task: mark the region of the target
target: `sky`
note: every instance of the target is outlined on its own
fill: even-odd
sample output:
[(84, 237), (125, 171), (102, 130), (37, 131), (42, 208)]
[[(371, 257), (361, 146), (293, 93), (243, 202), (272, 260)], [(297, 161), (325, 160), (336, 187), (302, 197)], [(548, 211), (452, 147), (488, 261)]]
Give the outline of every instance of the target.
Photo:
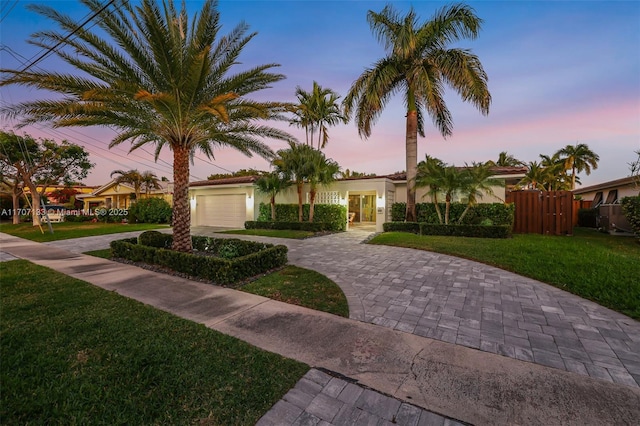
[[(579, 175), (584, 186), (624, 177), (630, 174), (629, 166), (640, 149), (640, 1), (467, 1), (484, 23), (478, 39), (460, 41), (454, 46), (470, 49), (479, 57), (488, 76), (492, 102), (488, 116), (481, 115), (472, 105), (462, 102), (453, 90), (446, 90), (445, 98), (454, 120), (453, 134), (444, 139), (430, 120), (426, 119), (426, 137), (418, 139), (418, 160), (424, 159), (427, 154), (454, 165), (498, 159), (499, 152), (505, 151), (523, 161), (538, 161), (540, 154), (550, 155), (569, 144), (583, 143), (600, 156), (599, 167), (588, 176), (584, 173)], [(221, 34), (227, 34), (242, 20), (257, 34), (243, 50), (237, 70), (265, 63), (276, 63), (286, 79), (255, 95), (255, 99), (294, 102), (297, 85), (310, 92), (314, 80), (344, 97), (355, 79), (368, 67), (386, 54), (372, 34), (366, 19), (367, 10), (379, 12), (388, 2), (404, 14), (412, 6), (424, 22), (448, 2), (420, 1), (221, 1), (218, 7), (223, 25)], [(389, 103), (367, 140), (361, 138), (353, 121), (329, 129), (329, 142), (324, 152), (339, 163), (342, 169), (383, 175), (405, 170), (405, 112), (400, 94)], [(84, 181), (88, 186), (108, 183), (110, 173), (117, 169), (149, 170), (172, 179), (170, 151), (163, 152), (158, 162), (154, 162), (152, 146), (129, 153), (129, 145), (108, 149), (114, 131), (103, 128), (75, 128), (55, 129), (42, 124), (16, 129), (17, 121), (1, 118), (2, 129), (60, 141), (64, 139), (85, 146), (96, 166)], [(26, 42), (35, 31), (55, 28), (52, 23), (26, 9), (26, 4), (46, 1), (2, 0), (0, 8), (0, 68), (20, 69), (42, 51)], [(258, 157), (249, 158), (231, 149), (219, 149), (212, 161), (198, 153), (191, 168), (191, 181), (201, 180), (213, 173), (224, 173), (245, 168), (269, 169), (268, 161)], [(4, 105), (31, 99), (50, 99), (51, 94), (15, 86), (0, 87), (0, 102)], [(78, 1), (48, 0), (58, 10), (81, 20), (88, 13)], [(38, 63), (40, 69), (69, 71), (54, 55)], [(304, 141), (304, 131), (284, 123), (276, 125)], [(202, 1), (187, 0), (191, 14), (200, 8)], [(287, 147), (283, 142), (266, 140), (274, 151)]]

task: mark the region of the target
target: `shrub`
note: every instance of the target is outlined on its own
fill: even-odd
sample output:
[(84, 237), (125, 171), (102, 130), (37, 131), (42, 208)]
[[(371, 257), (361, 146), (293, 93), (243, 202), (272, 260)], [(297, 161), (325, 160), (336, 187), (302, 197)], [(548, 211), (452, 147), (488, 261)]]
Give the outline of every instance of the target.
[(635, 196), (633, 197), (626, 197), (622, 198), (621, 202), (622, 206), (622, 210), (627, 220), (631, 226), (635, 234), (640, 238), (640, 196)]
[(246, 229), (264, 229), (287, 230), (297, 230), (315, 232), (319, 232), (332, 229), (332, 224), (317, 222), (270, 222), (248, 221), (244, 223)]
[(383, 224), (383, 230), (386, 232), (407, 232), (416, 234), (420, 234), (420, 224), (416, 222), (388, 222)]
[(156, 197), (149, 198), (143, 198), (132, 204), (129, 210), (129, 221), (133, 223), (170, 223), (172, 214), (172, 209), (170, 204), (162, 198)]
[[(463, 219), (463, 224), (480, 224), (488, 218), (495, 225), (513, 225), (515, 208), (514, 204), (494, 203), (484, 203), (475, 205), (471, 207)], [(438, 224), (439, 220), (437, 214), (434, 203), (416, 203), (416, 213), (417, 221), (421, 223), (429, 223)], [(450, 224), (456, 224), (459, 218), (465, 210), (467, 205), (462, 203), (451, 203), (450, 210)], [(406, 203), (394, 203), (392, 206), (392, 221), (397, 222), (404, 221), (405, 215)], [(445, 203), (439, 203), (440, 211), (444, 217), (445, 212)]]
[(85, 222), (92, 221), (95, 217), (96, 216), (86, 215), (77, 215), (73, 214), (71, 215), (65, 215), (65, 222)]
[(456, 225), (447, 225), (420, 223), (420, 234), (425, 235), (455, 236), (488, 238), (507, 238), (511, 237), (511, 227), (507, 225), (494, 225), (490, 226), (474, 225)]
[[(178, 272), (195, 277), (204, 278), (223, 285), (229, 285), (266, 272), (272, 269), (285, 265), (287, 261), (287, 246), (260, 243), (235, 239), (217, 239), (206, 237), (192, 237), (192, 242), (195, 250), (206, 252), (207, 255), (202, 255), (178, 252), (163, 248), (154, 247), (138, 243), (138, 239), (134, 238), (113, 241), (110, 246), (114, 257), (163, 266)], [(142, 240), (150, 239), (155, 242), (160, 240), (159, 236), (153, 234), (144, 236)], [(172, 236), (159, 233), (164, 237)], [(211, 254), (216, 254), (221, 257), (215, 257)]]
[[(329, 231), (342, 231), (346, 230), (347, 216), (347, 207), (340, 205), (316, 204), (314, 207), (314, 223), (319, 222), (329, 224)], [(276, 214), (277, 222), (298, 222), (298, 204), (276, 204)], [(268, 204), (260, 203), (259, 210), (258, 221), (263, 222), (271, 221), (271, 206)], [(308, 223), (309, 213), (309, 204), (303, 204), (303, 221)]]
[(128, 220), (128, 211), (125, 209), (120, 209), (106, 208), (100, 207), (95, 210), (95, 217), (99, 222), (110, 223), (122, 222), (124, 220)]
[(580, 208), (578, 211), (578, 226), (582, 227), (597, 228), (598, 209), (592, 209)]
[(162, 233), (154, 230), (150, 230), (142, 233), (138, 236), (137, 243), (142, 245), (159, 248), (170, 248), (172, 244), (172, 235)]

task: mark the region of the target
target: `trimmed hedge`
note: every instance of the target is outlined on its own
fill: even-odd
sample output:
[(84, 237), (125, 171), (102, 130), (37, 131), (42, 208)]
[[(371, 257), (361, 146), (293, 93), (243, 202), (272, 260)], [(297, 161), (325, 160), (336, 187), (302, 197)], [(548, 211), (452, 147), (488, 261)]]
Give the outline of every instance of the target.
[[(513, 203), (506, 204), (502, 203), (484, 203), (472, 206), (463, 219), (463, 224), (481, 224), (489, 219), (493, 225), (507, 225), (512, 226), (514, 221), (515, 207)], [(416, 203), (416, 210), (417, 222), (439, 224), (438, 218), (434, 203)], [(405, 217), (406, 203), (394, 203), (392, 206), (392, 221), (397, 222), (404, 221)], [(462, 203), (451, 203), (450, 212), (450, 224), (457, 223), (458, 219), (464, 211), (467, 205)], [(445, 212), (445, 203), (439, 203), (440, 210), (443, 216)]]
[(625, 197), (621, 199), (622, 209), (623, 213), (630, 224), (636, 236), (640, 237), (640, 196), (635, 196), (633, 197)]
[(332, 226), (331, 224), (319, 222), (267, 222), (253, 221), (249, 221), (245, 222), (245, 229), (263, 229), (286, 230), (296, 230), (316, 232), (331, 230)]
[(384, 232), (406, 232), (410, 233), (419, 234), (420, 232), (420, 224), (416, 222), (387, 222), (383, 224), (383, 228)]
[[(347, 222), (347, 207), (340, 205), (314, 204), (314, 223), (318, 222), (328, 224), (329, 228), (325, 230), (334, 231), (345, 231)], [(298, 204), (276, 204), (276, 222), (298, 222)], [(257, 221), (262, 222), (271, 222), (271, 208), (270, 204), (261, 203), (259, 207), (259, 213)], [(303, 204), (303, 221), (308, 223), (309, 213), (309, 204)]]
[(493, 225), (489, 226), (477, 225), (447, 225), (420, 223), (420, 235), (454, 236), (486, 238), (509, 238), (512, 236), (511, 231), (511, 227), (506, 225)]
[(447, 225), (411, 222), (390, 222), (382, 224), (385, 232), (404, 232), (422, 235), (457, 236), (487, 238), (511, 238), (511, 227), (507, 225), (461, 225), (453, 224)]
[[(204, 254), (195, 254), (178, 252), (171, 250), (138, 243), (139, 238), (133, 238), (113, 241), (110, 246), (114, 257), (166, 267), (172, 270), (195, 277), (206, 279), (221, 285), (230, 285), (287, 264), (287, 247), (282, 245), (275, 245), (234, 239), (220, 239), (194, 236), (191, 241), (195, 250)], [(154, 244), (169, 244), (173, 237), (169, 235), (158, 233), (168, 238), (163, 239), (153, 234), (144, 237), (140, 240)]]

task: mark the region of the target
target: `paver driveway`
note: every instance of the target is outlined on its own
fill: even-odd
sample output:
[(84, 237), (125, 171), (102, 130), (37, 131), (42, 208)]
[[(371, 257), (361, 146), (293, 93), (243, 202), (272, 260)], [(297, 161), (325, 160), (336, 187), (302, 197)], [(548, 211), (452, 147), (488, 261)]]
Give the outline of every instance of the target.
[[(476, 262), (419, 250), (362, 244), (370, 232), (354, 231), (303, 240), (274, 239), (262, 237), (215, 234), (215, 229), (200, 227), (192, 229), (192, 234), (240, 238), (281, 243), (289, 247), (289, 263), (318, 271), (336, 282), (343, 290), (349, 302), (351, 318), (376, 324), (410, 333), (565, 370), (609, 381), (636, 387), (640, 385), (640, 322), (576, 296), (540, 282)], [(109, 236), (91, 238), (92, 247), (78, 240), (49, 243), (75, 252), (107, 247)]]
[[(370, 232), (352, 231), (304, 240), (277, 240), (289, 247), (289, 260), (292, 264), (318, 271), (333, 280), (343, 289), (349, 301), (350, 317), (410, 333), (565, 370), (631, 386), (640, 386), (640, 322), (569, 293), (532, 279), (479, 263), (450, 256), (412, 249), (363, 244)], [(193, 235), (207, 234), (207, 228), (194, 228)]]

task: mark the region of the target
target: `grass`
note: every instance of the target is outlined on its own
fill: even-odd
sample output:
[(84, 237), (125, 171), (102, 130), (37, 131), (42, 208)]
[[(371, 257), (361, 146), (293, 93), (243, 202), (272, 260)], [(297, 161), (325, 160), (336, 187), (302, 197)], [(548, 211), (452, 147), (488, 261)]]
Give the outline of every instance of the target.
[(284, 268), (241, 287), (240, 290), (280, 301), (297, 305), (346, 317), (349, 315), (348, 303), (341, 289), (331, 280), (319, 273), (306, 269), (289, 265)]
[(73, 222), (51, 223), (55, 233), (51, 234), (46, 223), (42, 225), (43, 234), (38, 226), (34, 227), (30, 222), (15, 225), (4, 223), (0, 224), (0, 232), (38, 242), (44, 242), (61, 240), (91, 236), (103, 235), (116, 233), (147, 230), (152, 229), (165, 228), (169, 225), (149, 224), (133, 224), (111, 223)]
[[(281, 301), (345, 317), (349, 317), (349, 312), (347, 300), (339, 286), (322, 274), (303, 268), (287, 265), (282, 269), (260, 278), (239, 288), (239, 290)], [(90, 255), (107, 259), (111, 258), (110, 248), (83, 253)]]
[(24, 260), (0, 263), (2, 315), (0, 326), (0, 375), (2, 386), (0, 410), (3, 425), (32, 424), (70, 425), (79, 424), (183, 424), (226, 425), (255, 424), (308, 370), (308, 366), (256, 348), (241, 341), (172, 315)]
[(225, 231), (221, 233), (227, 234), (248, 235), (271, 237), (281, 238), (298, 239), (303, 239), (308, 238), (314, 236), (314, 232), (309, 231), (295, 230), (283, 230), (261, 229), (246, 229), (242, 230), (235, 230)]
[(640, 320), (640, 246), (634, 238), (614, 236), (583, 228), (576, 228), (572, 237), (547, 236), (532, 234), (517, 234), (511, 239), (489, 239), (453, 237), (425, 236), (396, 232), (384, 233), (375, 237), (370, 243), (414, 248), (452, 255), (474, 260), (514, 272), (552, 285), (598, 303), (636, 319)]

